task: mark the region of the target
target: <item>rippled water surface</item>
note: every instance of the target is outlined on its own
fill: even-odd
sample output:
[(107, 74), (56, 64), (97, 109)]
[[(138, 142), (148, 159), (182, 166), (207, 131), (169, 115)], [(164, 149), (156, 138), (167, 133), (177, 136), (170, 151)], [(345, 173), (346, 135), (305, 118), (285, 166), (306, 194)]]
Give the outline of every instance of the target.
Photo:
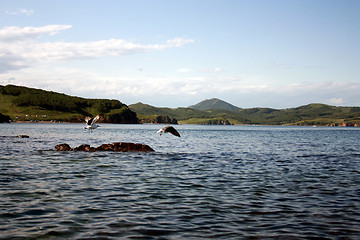
[[(175, 126), (181, 134), (181, 139), (168, 134), (161, 136), (155, 133), (161, 125), (118, 125), (104, 124), (92, 133), (84, 131), (82, 124), (0, 124), (0, 239), (211, 239), (360, 239), (360, 128), (269, 127), (249, 126), (201, 126), (183, 125)], [(56, 144), (67, 143), (73, 147), (83, 144), (94, 146), (120, 141), (149, 144), (156, 152), (151, 153), (75, 152), (61, 152), (51, 151)], [(16, 138), (12, 137), (21, 134), (29, 135), (31, 138)]]

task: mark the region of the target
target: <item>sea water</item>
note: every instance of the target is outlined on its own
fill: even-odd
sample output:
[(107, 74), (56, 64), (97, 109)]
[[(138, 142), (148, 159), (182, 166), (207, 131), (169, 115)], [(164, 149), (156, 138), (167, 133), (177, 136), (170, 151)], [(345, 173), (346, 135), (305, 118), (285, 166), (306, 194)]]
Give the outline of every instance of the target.
[[(85, 131), (82, 124), (0, 124), (0, 239), (227, 239), (360, 239), (360, 128), (324, 127), (219, 126), (175, 125), (182, 138), (167, 134), (160, 135), (155, 132), (163, 126), (159, 125), (121, 125), (103, 124), (92, 132)], [(156, 151), (149, 153), (94, 152), (55, 152), (54, 145), (68, 143), (72, 148), (85, 143), (95, 147), (112, 142), (130, 142), (147, 144)], [(30, 136), (26, 138), (9, 137), (20, 135)]]

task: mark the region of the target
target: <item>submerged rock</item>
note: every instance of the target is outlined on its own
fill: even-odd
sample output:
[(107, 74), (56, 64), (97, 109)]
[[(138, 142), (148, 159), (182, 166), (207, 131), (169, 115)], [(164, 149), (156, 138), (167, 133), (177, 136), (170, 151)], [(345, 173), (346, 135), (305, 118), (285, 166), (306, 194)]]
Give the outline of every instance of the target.
[(104, 151), (125, 152), (148, 152), (155, 151), (149, 146), (144, 144), (134, 143), (120, 142), (116, 142), (118, 143), (104, 144), (100, 145), (102, 146), (96, 147), (96, 148), (86, 144), (81, 145), (73, 149), (67, 144), (60, 144), (55, 146), (56, 151), (84, 151), (89, 152)]

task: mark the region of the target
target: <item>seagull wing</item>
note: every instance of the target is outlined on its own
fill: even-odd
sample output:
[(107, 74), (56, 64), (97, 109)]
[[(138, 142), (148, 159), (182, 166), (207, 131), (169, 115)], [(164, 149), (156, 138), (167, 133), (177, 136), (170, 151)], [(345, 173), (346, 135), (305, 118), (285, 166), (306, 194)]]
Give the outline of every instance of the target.
[(87, 124), (87, 125), (91, 126), (94, 118), (88, 117), (86, 117), (85, 120)]
[(101, 117), (98, 115), (95, 117), (86, 117), (85, 120), (88, 126), (93, 126), (95, 124), (95, 120), (96, 121)]
[(168, 126), (162, 129), (164, 129), (164, 132), (168, 132), (178, 137), (180, 137), (180, 135), (177, 130), (173, 127), (172, 126)]
[(95, 123), (95, 122), (101, 117), (98, 115), (90, 120), (91, 125), (92, 127)]

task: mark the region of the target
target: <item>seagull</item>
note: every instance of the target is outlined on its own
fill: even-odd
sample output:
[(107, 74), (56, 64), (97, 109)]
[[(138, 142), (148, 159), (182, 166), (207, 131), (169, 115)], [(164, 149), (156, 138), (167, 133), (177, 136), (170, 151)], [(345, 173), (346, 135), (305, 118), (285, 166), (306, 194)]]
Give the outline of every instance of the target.
[(85, 118), (86, 123), (87, 123), (85, 127), (84, 128), (84, 129), (88, 129), (91, 133), (92, 131), (92, 130), (97, 128), (100, 127), (99, 125), (95, 124), (95, 121), (99, 119), (100, 117), (98, 114), (97, 116), (92, 118), (88, 117)]
[(157, 131), (158, 134), (159, 132), (161, 136), (162, 134), (163, 133), (170, 133), (178, 137), (180, 137), (180, 135), (176, 129), (174, 127), (170, 126), (167, 126)]

